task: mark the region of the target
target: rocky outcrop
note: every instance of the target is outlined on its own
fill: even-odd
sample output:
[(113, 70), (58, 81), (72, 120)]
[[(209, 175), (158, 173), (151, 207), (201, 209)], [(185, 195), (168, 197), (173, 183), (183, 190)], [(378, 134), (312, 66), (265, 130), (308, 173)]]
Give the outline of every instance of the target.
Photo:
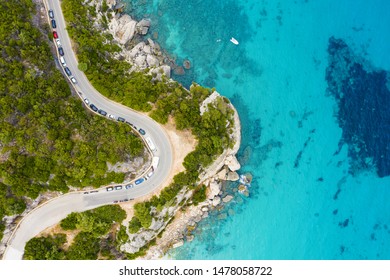
[(230, 155), (226, 157), (225, 161), (225, 165), (227, 165), (229, 169), (229, 170), (234, 171), (240, 170), (241, 166), (237, 159), (234, 155)]
[(150, 27), (150, 23), (151, 24), (149, 20), (143, 19), (141, 21), (136, 24), (137, 33), (141, 35), (145, 35), (147, 34)]
[(125, 44), (132, 39), (136, 31), (137, 21), (133, 20), (129, 15), (126, 14), (118, 18), (114, 17), (109, 23), (108, 27), (110, 32), (119, 43), (123, 45)]

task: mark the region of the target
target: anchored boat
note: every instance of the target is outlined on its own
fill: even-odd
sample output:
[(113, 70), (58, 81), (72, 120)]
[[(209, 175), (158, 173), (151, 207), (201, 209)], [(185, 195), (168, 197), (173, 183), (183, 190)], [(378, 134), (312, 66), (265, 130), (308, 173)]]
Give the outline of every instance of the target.
[(233, 44), (238, 45), (239, 43), (236, 39), (232, 37), (230, 40)]

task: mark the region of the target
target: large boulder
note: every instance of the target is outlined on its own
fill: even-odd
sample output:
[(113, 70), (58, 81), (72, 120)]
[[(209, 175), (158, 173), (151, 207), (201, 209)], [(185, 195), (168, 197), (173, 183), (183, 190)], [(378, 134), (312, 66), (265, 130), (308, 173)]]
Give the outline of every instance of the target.
[(173, 248), (177, 248), (183, 246), (184, 245), (184, 241), (183, 240), (179, 240), (179, 241), (173, 244), (172, 246)]
[(221, 189), (221, 185), (215, 181), (210, 183), (210, 197), (213, 197), (218, 195)]
[(112, 29), (115, 39), (121, 44), (125, 44), (130, 40), (132, 39), (135, 33), (136, 29), (137, 22), (130, 17), (130, 16), (126, 14), (117, 19), (115, 17), (111, 22), (109, 28), (111, 31)]
[(146, 58), (147, 63), (149, 67), (157, 67), (159, 66), (159, 62), (158, 59), (157, 59), (152, 55), (148, 54)]
[(221, 198), (218, 196), (216, 196), (212, 201), (212, 206), (214, 206), (214, 207), (221, 203)]
[(146, 56), (144, 55), (138, 55), (134, 60), (134, 62), (137, 66), (141, 68), (145, 68), (146, 66)]
[(233, 196), (231, 195), (227, 195), (221, 200), (225, 203), (226, 203), (230, 202), (233, 198)]
[(237, 172), (229, 172), (227, 175), (226, 180), (231, 181), (235, 181), (239, 180), (239, 176)]
[(225, 166), (226, 164), (231, 171), (236, 171), (240, 169), (241, 167), (241, 166), (237, 159), (234, 155), (230, 155), (226, 158), (225, 162)]
[(145, 19), (142, 19), (141, 21), (136, 24), (137, 32), (138, 34), (145, 35), (147, 34), (150, 26), (150, 21)]

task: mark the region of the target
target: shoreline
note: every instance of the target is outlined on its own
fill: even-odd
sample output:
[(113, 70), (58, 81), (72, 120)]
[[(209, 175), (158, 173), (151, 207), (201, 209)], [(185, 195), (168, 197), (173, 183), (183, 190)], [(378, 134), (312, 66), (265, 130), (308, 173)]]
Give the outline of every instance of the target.
[[(241, 167), (236, 157), (238, 151), (241, 143), (241, 125), (238, 113), (230, 100), (228, 106), (233, 110), (234, 116), (234, 127), (231, 136), (234, 141), (233, 147), (225, 149), (199, 176), (199, 185), (205, 184), (207, 188), (206, 200), (200, 203), (196, 206), (191, 205), (183, 212), (182, 207), (178, 205), (169, 211), (173, 215), (168, 223), (155, 231), (162, 237), (157, 238), (156, 245), (150, 247), (147, 251), (146, 255), (136, 259), (157, 259), (162, 258), (169, 248), (184, 245), (184, 240), (191, 241), (193, 237), (185, 238), (185, 233), (189, 224), (195, 228), (197, 223), (203, 219), (208, 217), (208, 212), (217, 207), (222, 201), (227, 203), (234, 197), (222, 193), (221, 190), (222, 181), (237, 181), (239, 177), (236, 171)], [(159, 80), (163, 80), (163, 72), (170, 82), (176, 82), (171, 77), (171, 71), (175, 70), (164, 62), (170, 62), (170, 59), (166, 52), (160, 48), (159, 44), (150, 39), (142, 40), (142, 36), (146, 35), (150, 26), (150, 22), (146, 19), (142, 19), (138, 22), (132, 18), (132, 16), (123, 12), (123, 6), (121, 2), (116, 0), (94, 0), (92, 3), (96, 5), (97, 16), (95, 24), (101, 29), (112, 35), (117, 44), (122, 49), (117, 58), (121, 57), (133, 65), (131, 71), (138, 71), (148, 69), (148, 73), (156, 76), (155, 79)], [(112, 7), (121, 7), (119, 11), (114, 8), (110, 13), (112, 17), (108, 24), (108, 29), (99, 25), (99, 19), (105, 15), (99, 11), (103, 1)], [(219, 97), (224, 97), (215, 91), (202, 103), (201, 112), (204, 111), (208, 104), (213, 102)], [(137, 246), (133, 245), (136, 241), (122, 245), (121, 250), (128, 252), (137, 252)], [(188, 201), (192, 195), (192, 190), (185, 190), (179, 194), (181, 202)], [(132, 235), (136, 239), (144, 233), (148, 240), (150, 235), (146, 232), (143, 232)], [(141, 42), (133, 44), (135, 35), (140, 35)], [(126, 226), (131, 217), (127, 217), (125, 225)], [(165, 182), (158, 192), (159, 192), (166, 186)], [(128, 209), (127, 213), (130, 214), (134, 211)], [(148, 198), (142, 198), (141, 202)], [(141, 29), (137, 28), (141, 25)]]
[[(220, 182), (227, 179), (229, 173), (235, 173), (234, 180), (238, 180), (238, 174), (234, 171), (239, 170), (240, 166), (235, 156), (240, 146), (241, 140), (241, 126), (237, 111), (229, 100), (228, 107), (232, 109), (234, 113), (234, 121), (233, 132), (231, 136), (234, 140), (234, 144), (232, 148), (225, 149), (222, 154), (215, 159), (210, 166), (201, 173), (199, 180), (199, 185), (204, 184), (208, 187), (207, 192), (207, 199), (203, 202), (199, 203), (197, 207), (189, 206), (184, 213), (181, 206), (177, 205), (173, 211), (172, 222), (167, 226), (163, 226), (160, 231), (164, 231), (161, 240), (161, 245), (154, 246), (149, 249), (145, 257), (151, 254), (157, 256), (157, 252), (161, 252), (160, 247), (169, 249), (178, 239), (178, 237), (184, 233), (189, 222), (193, 223), (194, 218), (199, 223), (199, 215), (204, 212), (205, 207), (212, 209), (222, 201)], [(170, 77), (171, 67), (163, 63), (166, 58), (160, 50), (158, 44), (154, 43), (151, 39), (147, 39), (148, 43), (142, 42), (138, 43), (132, 50), (127, 50), (126, 47), (118, 44), (122, 49), (121, 55), (125, 55), (126, 59), (134, 58), (131, 63), (136, 66), (131, 69), (135, 71), (143, 70), (145, 65), (149, 70), (149, 74), (156, 74), (156, 79), (163, 79), (163, 73), (169, 78), (169, 82), (174, 82)], [(174, 157), (179, 157), (174, 162), (174, 167), (165, 182), (161, 183), (161, 187), (148, 195), (131, 202), (121, 205), (128, 215), (124, 222), (126, 223), (130, 220), (133, 209), (133, 205), (137, 202), (146, 200), (155, 194), (157, 194), (171, 182), (174, 175), (182, 171), (184, 158), (189, 152), (193, 151), (196, 143), (194, 136), (190, 133), (190, 140), (186, 148), (182, 148), (188, 153), (179, 152), (177, 156), (174, 148)], [(181, 147), (183, 136), (189, 131), (177, 131), (171, 121), (166, 125), (161, 126), (169, 136), (172, 147)], [(183, 203), (191, 198), (192, 191), (185, 188), (180, 194)], [(206, 102), (210, 103), (220, 96), (215, 90), (209, 97), (214, 96)], [(52, 232), (58, 225), (44, 229), (39, 235)], [(100, 4), (104, 1), (109, 2), (117, 2), (114, 0), (93, 0), (92, 4)], [(135, 49), (137, 50), (137, 55), (131, 57), (130, 53)], [(149, 66), (150, 61), (157, 63), (154, 68)], [(179, 232), (179, 235), (171, 235), (168, 233), (173, 231)], [(176, 132), (176, 141), (171, 140)], [(139, 62), (142, 61), (147, 64), (137, 64), (135, 61)], [(146, 59), (136, 59), (142, 56)], [(110, 168), (117, 168), (121, 166), (113, 166)], [(207, 218), (206, 213), (201, 218)], [(226, 172), (222, 175), (221, 170)], [(169, 75), (166, 74), (169, 68)], [(119, 19), (114, 17), (113, 20)], [(156, 53), (157, 57), (153, 57)], [(104, 30), (109, 32), (111, 30)], [(158, 46), (155, 48), (151, 46)]]

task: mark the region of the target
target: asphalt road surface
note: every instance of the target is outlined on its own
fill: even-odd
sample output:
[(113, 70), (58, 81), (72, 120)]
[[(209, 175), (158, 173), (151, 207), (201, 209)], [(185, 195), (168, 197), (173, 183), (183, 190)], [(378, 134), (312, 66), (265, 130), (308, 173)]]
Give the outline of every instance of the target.
[[(150, 118), (140, 114), (120, 104), (108, 99), (95, 90), (86, 77), (78, 68), (78, 63), (75, 55), (71, 47), (71, 42), (65, 27), (65, 22), (60, 5), (60, 1), (48, 0), (48, 8), (53, 10), (56, 23), (56, 28), (64, 54), (64, 58), (68, 67), (77, 81), (75, 87), (77, 91), (81, 93), (82, 100), (87, 99), (98, 108), (103, 110), (112, 115), (123, 118), (138, 128), (142, 128), (146, 133), (145, 137), (150, 137), (158, 150), (153, 153), (160, 158), (158, 167), (154, 172), (153, 176), (144, 182), (129, 189), (125, 189), (108, 191), (104, 188), (100, 189), (96, 192), (78, 192), (66, 194), (41, 205), (24, 217), (8, 242), (6, 250), (2, 259), (15, 260), (22, 259), (24, 249), (26, 242), (48, 227), (56, 224), (72, 212), (80, 212), (95, 208), (99, 206), (136, 198), (141, 197), (151, 192), (165, 181), (172, 167), (172, 148), (167, 135), (160, 125)], [(85, 106), (89, 109), (88, 105)]]

